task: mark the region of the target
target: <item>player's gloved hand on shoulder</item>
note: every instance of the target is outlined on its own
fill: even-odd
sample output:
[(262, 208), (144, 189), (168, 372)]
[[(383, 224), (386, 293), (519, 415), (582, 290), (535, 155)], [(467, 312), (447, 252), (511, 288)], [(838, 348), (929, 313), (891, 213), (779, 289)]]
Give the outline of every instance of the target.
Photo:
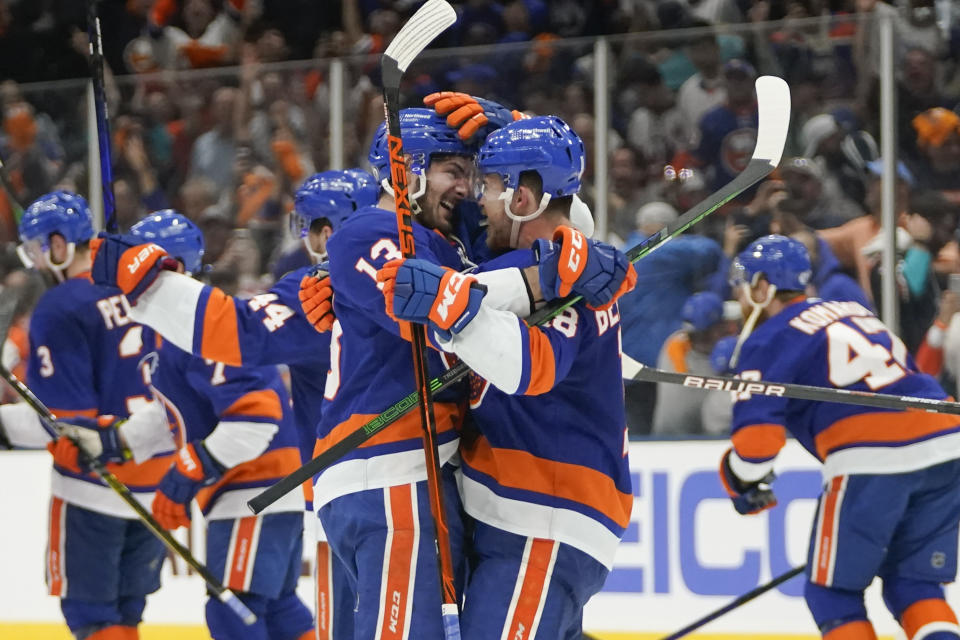
[(721, 460), (720, 469), (721, 480), (737, 512), (744, 515), (759, 513), (776, 505), (777, 500), (771, 486), (776, 474), (772, 471), (759, 480), (751, 482), (743, 481), (735, 474), (730, 465), (730, 459), (733, 452), (732, 448), (726, 451)]
[(99, 237), (92, 240), (90, 244), (92, 261), (91, 278), (95, 284), (116, 287), (124, 293), (131, 304), (135, 304), (140, 295), (149, 287), (163, 270), (178, 271), (182, 265), (158, 245), (150, 243), (144, 244), (141, 238), (101, 233)]
[(600, 310), (612, 306), (620, 297), (634, 288), (637, 276), (634, 268), (624, 253), (609, 245), (586, 237), (582, 232), (569, 226), (561, 225), (555, 231), (552, 240), (538, 239), (532, 247), (538, 257), (541, 292), (546, 300), (564, 297), (573, 292), (583, 297), (590, 308)]
[[(85, 473), (90, 471), (88, 460), (97, 460), (102, 463), (123, 463), (131, 458), (120, 436), (119, 427), (127, 420), (105, 415), (94, 418), (74, 417), (60, 423), (62, 435), (55, 441), (48, 443), (47, 448), (53, 455), (55, 464), (76, 473)], [(80, 449), (84, 452), (82, 456)]]
[(336, 318), (333, 311), (333, 292), (328, 273), (328, 262), (323, 262), (315, 266), (305, 274), (300, 283), (299, 297), (302, 309), (308, 320), (318, 332), (323, 333), (330, 330)]
[(467, 141), (482, 129), (481, 141), (487, 135), (511, 122), (528, 117), (517, 110), (511, 110), (493, 101), (475, 97), (468, 94), (459, 92), (444, 91), (430, 94), (424, 98), (424, 104), (435, 109), (438, 114), (447, 116), (447, 124), (458, 131), (458, 135), (462, 140)]
[(194, 441), (186, 445), (174, 454), (174, 464), (160, 481), (152, 506), (152, 515), (164, 528), (172, 530), (182, 526), (188, 526), (190, 522), (190, 503), (201, 488), (215, 483), (222, 475), (225, 469), (214, 459), (206, 449), (202, 441)]
[(387, 312), (397, 319), (427, 324), (445, 340), (449, 340), (453, 334), (459, 333), (477, 314), (487, 289), (471, 276), (419, 259), (400, 259), (388, 262), (377, 272), (377, 280), (384, 283), (383, 293), (386, 303)]

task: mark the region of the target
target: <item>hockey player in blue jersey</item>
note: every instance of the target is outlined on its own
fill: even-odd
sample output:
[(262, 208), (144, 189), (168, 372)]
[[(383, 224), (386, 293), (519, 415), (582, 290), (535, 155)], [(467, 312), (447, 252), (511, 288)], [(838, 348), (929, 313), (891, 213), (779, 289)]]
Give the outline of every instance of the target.
[[(863, 591), (877, 577), (882, 578), (884, 601), (910, 640), (956, 640), (960, 635), (955, 614), (944, 599), (941, 583), (953, 581), (957, 570), (958, 524), (960, 515), (960, 416), (860, 407), (853, 405), (741, 394), (735, 398), (731, 448), (722, 458), (720, 475), (738, 513), (756, 513), (777, 504), (771, 486), (774, 460), (788, 431), (823, 464), (824, 485), (809, 544), (805, 598), (823, 637), (832, 640), (870, 640), (877, 638), (864, 610)], [(746, 315), (752, 314), (759, 323), (743, 343), (735, 369), (741, 378), (840, 388), (939, 399), (947, 396), (932, 377), (919, 373), (903, 342), (860, 303), (806, 299), (804, 291), (812, 270), (804, 245), (785, 236), (766, 236), (749, 245), (733, 262), (731, 280)]]
[[(288, 396), (275, 366), (234, 367), (198, 358), (161, 338), (149, 358), (151, 390), (164, 408), (178, 449), (174, 462), (159, 483), (152, 506), (153, 516), (168, 529), (189, 525), (191, 504), (195, 499), (207, 522), (206, 561), (209, 569), (259, 617), (256, 623), (247, 626), (220, 599), (209, 597), (206, 604), (206, 623), (214, 640), (306, 640), (313, 637), (313, 617), (295, 592), (302, 559), (303, 500), (292, 493), (258, 516), (251, 516), (244, 505), (250, 496), (300, 466), (298, 443)], [(200, 273), (204, 239), (198, 227), (186, 218), (170, 210), (151, 214), (131, 228), (131, 236), (156, 243), (180, 263), (187, 274)]]
[(460, 357), (475, 370), (470, 397), (471, 418), (477, 429), (461, 441), (462, 473), (460, 480), (464, 508), (476, 521), (472, 538), (472, 560), (461, 624), (463, 638), (580, 638), (583, 606), (602, 586), (631, 513), (632, 498), (628, 468), (619, 347), (619, 316), (616, 305), (599, 307), (630, 288), (632, 268), (624, 256), (586, 238), (567, 225), (572, 197), (579, 189), (584, 156), (582, 140), (556, 117), (538, 117), (514, 122), (489, 135), (477, 155), (484, 187), (481, 203), (488, 220), (488, 245), (497, 252), (520, 247), (480, 267), (485, 270), (539, 265), (539, 289), (547, 300), (567, 294), (576, 269), (584, 299), (542, 327), (527, 327), (517, 314), (488, 304), (492, 289), (475, 279), (418, 259), (391, 262), (380, 273), (388, 306), (399, 319), (425, 323), (434, 345)]
[[(42, 295), (29, 323), (30, 353), (26, 385), (61, 419), (79, 423), (66, 428), (88, 453), (97, 457), (149, 507), (155, 488), (171, 462), (168, 454), (152, 458), (152, 453), (172, 452), (172, 441), (163, 433), (152, 442), (150, 435), (163, 419), (150, 395), (139, 361), (150, 349), (154, 333), (131, 320), (126, 300), (114, 290), (94, 285), (88, 278), (91, 262), (88, 243), (94, 235), (89, 208), (84, 198), (59, 190), (41, 197), (26, 210), (19, 226), (21, 257), (29, 264), (53, 273), (59, 283)], [(146, 595), (158, 590), (165, 548), (116, 494), (77, 463), (77, 447), (65, 437), (50, 447), (54, 455), (49, 540), (46, 565), (49, 594), (59, 596), (66, 623), (77, 640), (127, 640), (137, 638)], [(4, 406), (3, 419), (15, 443), (36, 445), (43, 431), (35, 415), (30, 415), (25, 405)], [(128, 440), (135, 460), (125, 462), (120, 438)], [(123, 420), (139, 409), (138, 420)], [(11, 412), (21, 413), (11, 420)]]
[[(330, 334), (317, 332), (312, 324), (323, 325), (327, 317), (332, 324), (329, 301), (302, 311), (298, 297), (302, 281), (306, 290), (316, 292), (328, 288), (309, 266), (288, 273), (267, 292), (248, 300), (231, 298), (218, 289), (202, 285), (191, 278), (169, 271), (158, 273), (153, 287), (136, 300), (135, 312), (145, 324), (156, 328), (165, 339), (199, 356), (234, 366), (285, 364), (289, 367), (294, 411), (302, 459), (310, 459), (316, 441), (326, 376), (330, 366), (329, 353)], [(326, 241), (342, 224), (347, 215), (376, 201), (378, 189), (372, 176), (358, 169), (327, 171), (313, 175), (297, 190), (291, 223), (294, 234), (302, 238), (312, 259), (317, 261), (326, 255)], [(317, 640), (352, 636), (354, 596), (340, 561), (335, 558), (318, 526), (317, 573)], [(115, 275), (104, 281), (116, 284)], [(313, 489), (308, 487), (308, 503)]]

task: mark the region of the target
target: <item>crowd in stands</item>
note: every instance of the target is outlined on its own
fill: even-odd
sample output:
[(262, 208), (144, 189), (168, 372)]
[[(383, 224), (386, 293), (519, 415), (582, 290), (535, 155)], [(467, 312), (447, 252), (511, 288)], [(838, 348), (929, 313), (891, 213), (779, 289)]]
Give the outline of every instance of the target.
[[(775, 175), (696, 227), (694, 232), (638, 263), (639, 285), (621, 304), (625, 354), (645, 364), (680, 370), (721, 372), (724, 359), (710, 354), (738, 329), (725, 272), (731, 258), (753, 239), (775, 231), (805, 242), (815, 262), (810, 294), (880, 307), (879, 16), (894, 22), (896, 95), (899, 333), (912, 353), (954, 393), (960, 368), (960, 315), (960, 253), (957, 236), (960, 196), (960, 6), (950, 1), (918, 0), (538, 0), (465, 0), (455, 3), (460, 18), (409, 71), (402, 95), (409, 106), (436, 90), (463, 90), (530, 113), (559, 115), (582, 136), (588, 153), (583, 198), (593, 208), (597, 200), (594, 124), (594, 40), (603, 35), (610, 42), (607, 206), (609, 242), (631, 247), (742, 171), (756, 143), (757, 111), (752, 82), (760, 73), (785, 77), (792, 92), (791, 128), (783, 163)], [(345, 162), (361, 168), (375, 127), (382, 119), (378, 56), (421, 2), (413, 0), (104, 0), (100, 3), (112, 133), (114, 188), (121, 231), (150, 211), (172, 206), (200, 224), (206, 234), (208, 279), (236, 294), (261, 292), (302, 249), (285, 229), (293, 193), (307, 175), (330, 167), (331, 59), (344, 60)], [(55, 187), (86, 192), (88, 47), (84, 3), (68, 0), (0, 0), (0, 152), (15, 199), (24, 204)], [(716, 416), (665, 418), (653, 384), (626, 385), (632, 434), (718, 433)], [(14, 245), (16, 202), (0, 195), (0, 242)], [(0, 254), (0, 272), (25, 287), (11, 250)], [(706, 291), (717, 297), (690, 305), (690, 297)]]

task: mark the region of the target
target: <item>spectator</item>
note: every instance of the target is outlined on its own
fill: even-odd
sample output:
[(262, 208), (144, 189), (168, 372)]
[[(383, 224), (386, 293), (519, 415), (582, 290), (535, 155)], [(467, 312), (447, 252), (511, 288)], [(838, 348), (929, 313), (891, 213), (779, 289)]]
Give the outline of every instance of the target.
[(201, 176), (211, 179), (219, 191), (227, 190), (233, 183), (233, 164), (238, 150), (234, 115), (238, 93), (237, 89), (230, 87), (221, 87), (214, 93), (211, 106), (211, 115), (214, 125), (212, 129), (197, 138), (192, 150), (190, 165), (190, 178)]
[(644, 160), (640, 153), (630, 146), (623, 146), (611, 152), (609, 164), (610, 192), (608, 197), (609, 223), (608, 231), (621, 239), (625, 238), (633, 231), (638, 207), (650, 198), (646, 190), (646, 175), (644, 171)]
[(660, 230), (678, 219), (679, 214), (670, 204), (659, 201), (654, 201), (641, 206), (634, 215), (635, 228), (626, 236), (625, 247), (633, 247)]
[[(736, 325), (724, 316), (724, 302), (720, 296), (711, 292), (701, 292), (693, 295), (686, 300), (681, 311), (682, 327), (666, 339), (658, 357), (657, 367), (666, 371), (696, 375), (711, 375), (715, 373), (710, 361), (711, 353), (719, 340), (734, 333)], [(653, 418), (652, 435), (722, 434), (729, 430), (732, 406), (728, 394), (712, 394), (674, 384), (657, 383), (657, 400)]]
[[(695, 73), (684, 81), (677, 91), (676, 105), (686, 122), (699, 123), (704, 114), (726, 101), (726, 89), (724, 80), (721, 76), (722, 61), (716, 35), (712, 32), (706, 32), (687, 41), (684, 48), (688, 58), (696, 69)], [(709, 27), (709, 22), (692, 22), (691, 27)]]
[(629, 105), (627, 129), (627, 141), (642, 152), (651, 171), (659, 169), (672, 161), (677, 151), (687, 151), (693, 137), (693, 125), (697, 120), (686, 120), (675, 102), (674, 94), (664, 83), (657, 68), (643, 56), (635, 53), (625, 64), (620, 76), (620, 85), (626, 88), (621, 94), (621, 105)]
[(840, 264), (825, 241), (808, 228), (803, 228), (787, 233), (790, 237), (803, 243), (809, 254), (813, 271), (807, 293), (811, 297), (817, 297), (827, 300), (858, 302), (868, 309), (873, 308), (869, 298), (858, 282), (840, 268)]
[(848, 199), (861, 207), (865, 207), (867, 175), (867, 163), (880, 158), (876, 142), (870, 134), (865, 131), (846, 132), (840, 125), (833, 114), (818, 114), (806, 122), (801, 131), (801, 140), (804, 146), (803, 157), (812, 158), (824, 169), (825, 178), (829, 184), (828, 191), (840, 192)]
[(179, 210), (184, 216), (195, 222), (200, 220), (205, 211), (217, 203), (217, 195), (216, 186), (209, 178), (197, 177), (185, 183), (179, 190), (180, 205)]
[[(638, 277), (635, 290), (620, 299), (623, 352), (638, 362), (651, 366), (656, 364), (660, 349), (668, 336), (682, 326), (681, 311), (686, 299), (696, 291), (707, 289), (719, 291), (718, 280), (725, 280), (728, 263), (719, 244), (709, 238), (693, 235), (683, 235), (674, 239), (635, 264)], [(625, 395), (628, 408), (628, 426), (632, 435), (647, 435), (652, 427), (651, 419), (656, 395), (655, 384), (638, 382), (626, 384)]]
[(951, 200), (960, 204), (960, 135), (960, 117), (954, 112), (938, 107), (924, 112), (915, 117), (912, 123), (916, 133), (916, 144), (919, 154), (911, 168), (919, 189), (933, 189), (948, 192)]
[(816, 162), (807, 158), (792, 158), (783, 163), (779, 171), (787, 190), (790, 210), (798, 216), (804, 224), (814, 229), (823, 229), (839, 226), (861, 215), (863, 210), (843, 195), (836, 181), (827, 181), (822, 167)]
[(236, 5), (253, 5), (257, 3), (228, 0), (223, 3), (223, 9), (218, 12), (212, 0), (185, 0), (178, 19), (175, 2), (165, 1), (156, 3), (151, 17), (158, 36), (153, 40), (154, 58), (160, 67), (166, 69), (200, 68), (224, 65), (237, 60), (237, 50), (241, 36), (241, 14)]
[(754, 88), (755, 70), (748, 62), (736, 58), (725, 64), (723, 70), (726, 92), (726, 101), (707, 112), (699, 122), (700, 142), (695, 154), (700, 164), (709, 173), (714, 191), (719, 189), (744, 169), (756, 145), (758, 115)]
[[(899, 216), (897, 244), (897, 271), (901, 276), (897, 281), (900, 326), (898, 333), (911, 353), (915, 353), (928, 329), (934, 323), (941, 291), (932, 266), (933, 258), (952, 237), (958, 221), (956, 208), (938, 193), (929, 191), (911, 196), (909, 211)], [(881, 270), (879, 255), (875, 255), (870, 275), (873, 295), (878, 307), (882, 309)], [(873, 247), (869, 245), (865, 249), (868, 254)], [(879, 254), (879, 246), (874, 253)]]

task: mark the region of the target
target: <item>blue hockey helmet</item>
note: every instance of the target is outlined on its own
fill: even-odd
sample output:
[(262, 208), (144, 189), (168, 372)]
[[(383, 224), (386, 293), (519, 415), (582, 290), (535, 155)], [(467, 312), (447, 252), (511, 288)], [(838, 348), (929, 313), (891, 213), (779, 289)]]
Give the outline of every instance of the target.
[(712, 292), (699, 292), (689, 297), (682, 307), (681, 318), (686, 323), (695, 331), (702, 331), (723, 320), (724, 316), (724, 302), (720, 296)]
[(353, 212), (363, 207), (375, 205), (378, 199), (379, 190), (375, 180), (369, 173), (360, 169), (348, 169), (346, 170), (331, 170), (315, 174), (309, 177), (296, 192), (294, 199), (294, 210), (290, 217), (291, 230), (294, 236), (302, 238), (306, 236), (312, 222), (325, 217), (330, 223), (333, 231), (338, 230), (348, 216)]
[(202, 269), (202, 259), (204, 252), (204, 237), (199, 227), (186, 217), (171, 209), (153, 212), (130, 228), (130, 234), (141, 239), (145, 242), (151, 242), (160, 246), (171, 256), (181, 261), (186, 272), (191, 275), (200, 273)]
[[(83, 197), (68, 191), (59, 190), (47, 194), (34, 201), (25, 211), (19, 224), (18, 231), (22, 244), (18, 248), (18, 254), (26, 266), (32, 267), (40, 261), (45, 261), (49, 267), (58, 272), (66, 268), (72, 261), (77, 243), (85, 243), (95, 236), (89, 205)], [(68, 247), (68, 257), (60, 264), (54, 264), (49, 253), (49, 239), (52, 234), (58, 234), (64, 238)]]
[[(433, 109), (419, 108), (402, 109), (399, 116), (404, 153), (411, 156), (410, 170), (421, 177), (429, 166), (431, 156), (437, 154), (474, 155), (474, 151), (461, 140), (456, 130), (447, 125), (445, 117), (438, 115)], [(377, 129), (370, 149), (368, 158), (373, 174), (381, 185), (387, 188), (390, 184), (389, 149), (385, 121)], [(421, 195), (425, 189), (425, 182), (421, 181), (419, 193), (410, 195), (414, 200)]]
[(579, 191), (581, 184), (581, 175), (585, 167), (585, 152), (582, 140), (564, 121), (555, 116), (538, 116), (512, 122), (489, 135), (478, 152), (477, 163), (482, 174), (496, 173), (501, 176), (507, 189), (517, 189), (521, 172), (536, 171), (543, 181), (543, 192), (553, 197), (571, 196)]
[(761, 275), (780, 291), (804, 291), (812, 275), (812, 269), (808, 252), (801, 242), (782, 235), (768, 235), (753, 242), (736, 257), (731, 265), (730, 284), (735, 287), (745, 283), (751, 286), (755, 285)]

